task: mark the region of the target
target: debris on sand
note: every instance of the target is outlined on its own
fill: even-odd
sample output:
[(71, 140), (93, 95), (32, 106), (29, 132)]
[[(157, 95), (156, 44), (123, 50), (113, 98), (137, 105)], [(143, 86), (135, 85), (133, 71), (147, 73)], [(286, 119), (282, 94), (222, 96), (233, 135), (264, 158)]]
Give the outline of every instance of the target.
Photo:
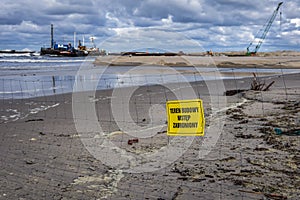
[(233, 96), (240, 93), (247, 91), (248, 90), (242, 89), (236, 89), (232, 90), (229, 90), (225, 91), (224, 95), (225, 93), (225, 96)]
[(121, 170), (109, 170), (107, 173), (99, 175), (81, 176), (74, 180), (72, 184), (73, 188), (78, 186), (82, 190), (83, 187), (86, 190), (82, 192), (91, 192), (94, 190), (92, 189), (97, 189), (97, 195), (95, 193), (95, 196), (97, 196), (101, 198), (102, 199), (106, 199), (110, 196), (117, 192), (117, 187), (119, 182), (124, 176)]
[(133, 138), (135, 139), (129, 139), (128, 141), (128, 145), (132, 145), (134, 143), (138, 143), (139, 141), (139, 139), (137, 138)]
[(268, 91), (271, 86), (276, 82), (274, 81), (273, 81), (267, 85), (266, 86), (266, 82), (265, 81), (261, 82), (262, 81), (258, 80), (256, 73), (253, 73), (254, 79), (253, 77), (253, 81), (252, 81), (250, 90), (259, 91)]
[(253, 75), (254, 77), (250, 87), (250, 89), (238, 89), (228, 90), (224, 92), (224, 95), (227, 96), (233, 96), (240, 93), (246, 92), (250, 90), (257, 91), (268, 91), (270, 88), (275, 82), (276, 81), (272, 81), (272, 82), (268, 84), (264, 81), (259, 80), (256, 74), (257, 73), (253, 73)]
[(280, 194), (272, 193), (267, 193), (254, 191), (240, 190), (239, 191), (241, 192), (248, 193), (252, 194), (263, 195), (268, 198), (271, 199), (280, 200), (287, 199), (288, 197), (284, 195)]

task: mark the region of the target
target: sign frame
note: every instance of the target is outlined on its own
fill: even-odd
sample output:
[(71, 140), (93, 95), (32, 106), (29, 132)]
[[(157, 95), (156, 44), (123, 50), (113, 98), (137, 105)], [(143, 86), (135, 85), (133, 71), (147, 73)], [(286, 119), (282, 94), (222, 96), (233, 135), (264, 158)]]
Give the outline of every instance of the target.
[(204, 136), (205, 122), (204, 114), (203, 103), (201, 99), (193, 99), (191, 100), (175, 100), (167, 101), (166, 105), (167, 119), (168, 123), (167, 134), (169, 136)]

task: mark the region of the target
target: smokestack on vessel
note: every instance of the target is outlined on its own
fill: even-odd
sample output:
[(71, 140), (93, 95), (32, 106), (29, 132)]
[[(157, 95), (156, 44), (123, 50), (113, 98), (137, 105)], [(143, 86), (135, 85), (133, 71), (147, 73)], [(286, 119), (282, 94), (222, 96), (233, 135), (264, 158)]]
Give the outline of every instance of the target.
[(53, 49), (54, 45), (53, 32), (53, 24), (51, 24), (51, 41), (50, 48)]

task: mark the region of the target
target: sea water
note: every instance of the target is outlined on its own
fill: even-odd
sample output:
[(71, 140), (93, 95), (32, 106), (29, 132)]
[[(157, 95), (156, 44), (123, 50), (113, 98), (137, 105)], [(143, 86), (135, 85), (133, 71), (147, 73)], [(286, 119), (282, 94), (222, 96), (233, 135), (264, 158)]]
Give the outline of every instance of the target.
[(300, 70), (290, 69), (260, 69), (254, 68), (232, 69), (228, 68), (224, 69), (220, 69), (209, 67), (179, 67), (157, 66), (97, 66), (93, 64), (96, 57), (59, 57), (43, 56), (27, 54), (0, 54), (0, 99), (17, 99), (37, 97), (58, 94), (73, 92), (74, 86), (82, 85), (82, 90), (99, 90), (116, 88), (122, 87), (172, 83), (177, 82), (192, 82), (204, 80), (230, 79), (237, 78), (242, 78), (246, 76), (252, 76), (252, 72), (269, 74), (292, 73), (299, 73)]

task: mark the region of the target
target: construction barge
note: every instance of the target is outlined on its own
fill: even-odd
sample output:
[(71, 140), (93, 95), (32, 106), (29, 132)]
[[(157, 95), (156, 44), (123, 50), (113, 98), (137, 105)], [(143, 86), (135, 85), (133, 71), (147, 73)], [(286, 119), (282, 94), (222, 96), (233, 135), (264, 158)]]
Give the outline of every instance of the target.
[[(41, 47), (40, 54), (41, 55), (59, 56), (74, 57), (88, 56), (89, 55), (93, 56), (104, 55), (102, 54), (106, 52), (101, 51), (97, 48), (96, 47), (93, 40), (92, 41), (94, 45), (94, 47), (92, 48), (85, 48), (87, 47), (83, 45), (82, 47), (80, 39), (78, 43), (78, 48), (75, 48), (71, 43), (65, 44), (57, 44), (54, 40), (53, 28), (53, 24), (51, 24), (51, 33), (50, 46), (49, 48)], [(75, 35), (74, 33), (74, 46), (75, 44)]]
[(63, 56), (70, 57), (87, 56), (88, 54), (89, 53), (84, 51), (78, 50), (76, 50), (70, 43), (67, 45), (61, 45), (57, 44), (52, 47), (48, 48), (44, 48), (42, 47), (40, 51), (40, 55), (50, 55)]

